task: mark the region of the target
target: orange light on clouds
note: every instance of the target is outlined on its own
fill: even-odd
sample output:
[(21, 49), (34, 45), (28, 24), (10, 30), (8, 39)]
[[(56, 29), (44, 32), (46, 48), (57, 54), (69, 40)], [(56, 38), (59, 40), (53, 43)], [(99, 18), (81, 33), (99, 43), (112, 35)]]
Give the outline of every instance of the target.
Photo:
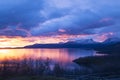
[(101, 35), (95, 35), (95, 36), (94, 40), (98, 42), (103, 42), (110, 37), (114, 35), (114, 33), (110, 32), (109, 33), (105, 33)]
[(102, 42), (106, 40), (109, 36), (114, 35), (112, 34), (114, 33), (110, 32), (108, 33), (107, 33), (100, 35), (95, 34), (91, 35), (66, 35), (68, 34), (61, 35), (47, 36), (38, 36), (34, 37), (36, 36), (32, 37), (33, 36), (29, 37), (24, 37), (16, 36), (14, 37), (0, 36), (0, 48), (12, 47), (13, 48), (18, 47), (22, 47), (28, 45), (30, 45), (38, 43), (39, 45), (39, 43), (42, 44), (57, 43), (64, 42), (68, 42), (71, 38), (73, 40), (77, 38), (79, 39), (83, 39), (87, 38), (91, 36), (93, 36), (93, 38), (95, 41)]
[(22, 47), (28, 45), (30, 45), (38, 43), (43, 44), (50, 43), (54, 43), (67, 42), (69, 38), (78, 38), (82, 37), (80, 38), (88, 36), (86, 35), (69, 35), (63, 34), (65, 35), (60, 35), (48, 36), (44, 36), (30, 37), (22, 37), (16, 36), (14, 37), (0, 36), (0, 48), (13, 47), (11, 48), (18, 47)]

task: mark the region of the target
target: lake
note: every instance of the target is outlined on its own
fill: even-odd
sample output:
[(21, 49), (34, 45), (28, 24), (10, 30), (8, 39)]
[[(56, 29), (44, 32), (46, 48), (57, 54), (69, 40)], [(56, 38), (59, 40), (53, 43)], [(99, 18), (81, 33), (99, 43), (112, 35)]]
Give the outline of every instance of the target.
[(7, 59), (8, 60), (17, 59), (21, 59), (21, 60), (25, 58), (30, 58), (35, 59), (40, 58), (45, 59), (49, 58), (51, 61), (51, 65), (55, 63), (59, 63), (66, 67), (71, 68), (79, 67), (78, 65), (72, 62), (73, 60), (78, 58), (80, 57), (93, 56), (97, 55), (96, 51), (92, 50), (76, 49), (70, 49), (64, 48), (62, 49), (0, 49), (0, 61), (3, 61)]

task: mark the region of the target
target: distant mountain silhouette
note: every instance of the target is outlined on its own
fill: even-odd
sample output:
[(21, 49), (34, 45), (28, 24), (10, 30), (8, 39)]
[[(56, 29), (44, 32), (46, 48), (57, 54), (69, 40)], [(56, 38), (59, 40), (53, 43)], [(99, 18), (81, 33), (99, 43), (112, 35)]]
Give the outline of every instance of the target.
[(107, 44), (113, 44), (119, 42), (120, 42), (120, 38), (115, 38), (117, 37), (113, 38), (109, 38), (102, 43)]
[(119, 48), (120, 50), (120, 43), (119, 39), (115, 38), (117, 39), (111, 38), (110, 38), (105, 41), (101, 43), (93, 41), (92, 39), (79, 40), (75, 41), (71, 41), (64, 43), (50, 44), (37, 44), (25, 46), (24, 48), (82, 48), (93, 49), (103, 51), (107, 50), (105, 51), (108, 51), (110, 49), (111, 52), (114, 48), (114, 51), (118, 51)]
[(25, 46), (24, 48), (93, 48), (93, 46), (96, 46), (94, 45), (99, 44), (91, 39), (86, 39), (86, 40), (72, 41), (71, 41), (64, 43), (48, 44), (37, 44)]
[(79, 43), (84, 44), (94, 44), (99, 42), (96, 42), (92, 39), (83, 39), (74, 41), (75, 42), (81, 44)]
[(93, 48), (95, 49), (95, 50), (108, 53), (115, 53), (113, 54), (117, 53), (115, 54), (120, 54), (120, 42), (115, 42), (117, 43), (107, 44), (105, 46), (105, 44), (100, 47)]

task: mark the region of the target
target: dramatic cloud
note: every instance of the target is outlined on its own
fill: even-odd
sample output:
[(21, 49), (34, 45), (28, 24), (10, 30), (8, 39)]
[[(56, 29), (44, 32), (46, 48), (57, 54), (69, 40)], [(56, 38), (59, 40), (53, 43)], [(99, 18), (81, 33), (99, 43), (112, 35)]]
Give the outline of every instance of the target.
[(42, 19), (39, 13), (39, 12), (42, 7), (42, 5), (43, 1), (41, 0), (35, 0), (37, 1), (32, 0), (28, 1), (30, 0), (8, 0), (10, 1), (6, 0), (0, 0), (0, 25), (2, 28), (0, 29), (7, 28), (5, 27), (13, 25), (15, 26), (19, 24), (21, 24), (21, 27), (25, 29), (29, 29), (28, 30), (34, 26), (36, 26), (40, 21), (41, 23)]
[[(120, 33), (120, 9), (119, 11), (120, 5), (120, 1), (108, 0), (98, 0), (100, 1), (94, 0), (48, 0), (0, 0), (0, 36), (15, 37), (13, 36), (26, 37), (35, 37), (44, 36), (42, 37), (50, 36), (48, 37), (54, 36), (67, 35), (71, 36), (84, 35), (90, 35), (85, 37), (88, 38), (93, 38), (95, 34), (101, 36), (106, 34), (113, 33), (114, 35), (115, 36), (120, 37), (119, 35)], [(68, 37), (68, 41), (70, 38), (71, 37)], [(103, 38), (98, 38), (101, 39)]]
[(34, 37), (36, 36), (30, 37), (24, 37), (16, 36), (12, 37), (14, 36), (9, 37), (5, 36), (0, 36), (0, 48), (9, 47), (19, 47), (23, 46), (30, 45), (37, 43), (41, 43), (44, 44), (49, 43), (53, 43), (68, 42), (70, 37), (70, 39), (79, 38), (84, 38), (88, 36), (89, 35), (58, 35), (54, 36), (50, 36), (52, 37), (46, 36), (42, 37), (44, 36), (40, 36)]
[[(103, 28), (112, 29), (111, 25), (112, 26), (113, 26), (117, 24), (116, 20), (119, 20), (120, 15), (119, 14), (120, 12), (117, 7), (120, 7), (118, 2), (114, 2), (113, 0), (108, 1), (100, 0), (102, 1), (88, 0), (83, 0), (85, 1), (77, 0), (73, 0), (75, 1), (69, 0), (50, 0), (50, 1), (45, 3), (44, 6), (47, 6), (42, 9), (44, 10), (41, 10), (41, 13), (46, 20), (44, 22), (40, 22), (38, 26), (32, 29), (31, 31), (33, 35), (45, 35), (67, 34), (75, 34), (73, 35), (80, 34), (96, 34), (99, 29)], [(64, 30), (64, 32), (59, 31), (60, 29)], [(98, 30), (96, 30), (97, 28)], [(113, 30), (112, 32), (114, 32)]]

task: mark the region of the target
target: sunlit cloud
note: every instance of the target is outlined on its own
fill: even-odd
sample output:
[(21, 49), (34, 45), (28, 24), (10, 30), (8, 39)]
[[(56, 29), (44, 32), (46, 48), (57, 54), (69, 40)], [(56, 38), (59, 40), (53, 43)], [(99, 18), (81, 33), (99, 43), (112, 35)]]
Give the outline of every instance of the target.
[(11, 47), (22, 47), (27, 45), (38, 44), (36, 43), (42, 44), (57, 43), (64, 42), (62, 43), (68, 42), (70, 38), (82, 38), (88, 36), (86, 35), (56, 35), (52, 36), (44, 36), (30, 37), (23, 37), (17, 36), (11, 37), (1, 36), (0, 39), (1, 37), (0, 41), (0, 45), (1, 43), (0, 48)]
[(94, 36), (94, 38), (93, 39), (98, 42), (103, 42), (109, 38), (113, 37), (114, 35), (114, 33), (110, 32), (109, 33), (105, 33), (100, 35), (100, 33), (98, 36), (98, 34)]
[(110, 0), (98, 0), (100, 1), (92, 0), (83, 0), (85, 1), (79, 0), (48, 0), (50, 1), (44, 0), (35, 0), (37, 1), (31, 0), (15, 0), (13, 3), (13, 0), (0, 0), (0, 47), (19, 47), (27, 45), (29, 45), (37, 43), (53, 43), (66, 42), (70, 40), (89, 39), (93, 39), (96, 41), (102, 42), (103, 41), (110, 37), (120, 37), (120, 11), (119, 9), (120, 5), (120, 1), (114, 2), (116, 1)]
[(40, 44), (45, 44), (58, 43), (62, 43), (60, 42), (65, 43), (70, 41), (74, 41), (84, 39), (91, 39), (91, 37), (94, 41), (101, 42), (102, 42), (111, 37), (115, 34), (111, 32), (109, 33), (100, 34), (98, 35), (99, 34), (88, 35), (84, 34), (80, 35), (71, 35), (65, 34), (61, 35), (47, 36), (35, 36), (27, 37), (13, 36), (15, 37), (11, 36), (13, 37), (0, 36), (0, 48), (10, 47), (14, 48), (15, 47), (23, 47), (27, 45)]

